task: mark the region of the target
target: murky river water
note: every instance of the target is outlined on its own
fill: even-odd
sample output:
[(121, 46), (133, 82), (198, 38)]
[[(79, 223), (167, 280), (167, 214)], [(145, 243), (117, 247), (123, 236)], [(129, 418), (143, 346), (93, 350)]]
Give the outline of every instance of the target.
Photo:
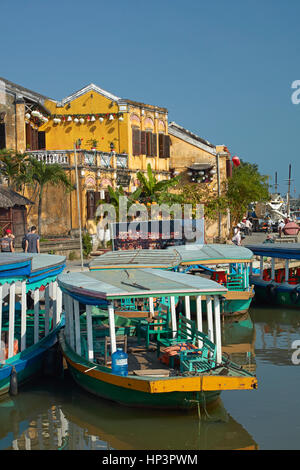
[(235, 361), (245, 365), (257, 374), (259, 390), (222, 392), (220, 401), (212, 407), (201, 411), (201, 420), (196, 412), (192, 414), (130, 409), (96, 398), (84, 392), (67, 376), (62, 380), (40, 380), (21, 389), (17, 397), (0, 402), (0, 449), (53, 449), (70, 450), (93, 449), (102, 450), (115, 449), (119, 450), (158, 449), (170, 450), (233, 449), (300, 449), (300, 365), (292, 364), (293, 341), (300, 340), (300, 311), (274, 309), (252, 308), (249, 315), (238, 323), (226, 323), (223, 327), (223, 338), (225, 349)]

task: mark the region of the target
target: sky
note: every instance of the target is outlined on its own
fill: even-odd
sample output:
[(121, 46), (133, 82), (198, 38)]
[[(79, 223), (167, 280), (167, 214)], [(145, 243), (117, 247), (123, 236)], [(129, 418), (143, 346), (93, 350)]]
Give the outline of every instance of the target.
[[(0, 0), (1, 35), (0, 48), (0, 76), (58, 101), (91, 83), (120, 97), (168, 108), (169, 122), (174, 121), (194, 133), (216, 145), (225, 144), (233, 156), (237, 155), (245, 161), (257, 164), (261, 173), (269, 176), (269, 183), (274, 185), (276, 170), (278, 175), (279, 191), (284, 195), (287, 190), (288, 168), (292, 164), (291, 197), (300, 195), (299, 129), (300, 125), (300, 47), (299, 34), (300, 0), (158, 0), (115, 0), (110, 2), (101, 0)], [(292, 94), (298, 92), (291, 85), (298, 80), (299, 93), (292, 102)]]

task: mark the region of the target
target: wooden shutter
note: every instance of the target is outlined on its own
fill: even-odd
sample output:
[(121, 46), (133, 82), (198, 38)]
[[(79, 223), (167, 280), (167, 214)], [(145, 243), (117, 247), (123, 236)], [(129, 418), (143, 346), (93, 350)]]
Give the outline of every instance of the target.
[(87, 194), (87, 219), (92, 219), (94, 218), (95, 206), (95, 193), (92, 191), (88, 191)]
[(164, 158), (164, 134), (159, 134), (159, 156), (160, 158)]
[(226, 160), (226, 177), (228, 178), (232, 177), (232, 165), (230, 160)]
[(140, 155), (141, 153), (141, 132), (140, 130), (136, 128), (132, 128), (132, 143), (133, 155), (136, 156)]
[(44, 131), (40, 131), (39, 133), (38, 131), (38, 150), (44, 150), (46, 148), (45, 139), (45, 133)]
[(26, 123), (26, 149), (28, 148), (32, 149), (31, 134), (31, 128), (30, 124)]
[(142, 155), (146, 155), (146, 133), (145, 131), (141, 131), (141, 153)]
[(98, 205), (99, 205), (100, 195), (100, 191), (98, 191), (94, 193), (94, 217), (95, 217)]
[(169, 135), (164, 135), (164, 154), (165, 158), (170, 158), (170, 139)]
[(6, 148), (6, 140), (5, 125), (4, 123), (0, 123), (0, 149), (2, 149)]
[(146, 132), (146, 156), (152, 156), (152, 132)]
[(157, 156), (157, 134), (152, 134), (152, 156)]

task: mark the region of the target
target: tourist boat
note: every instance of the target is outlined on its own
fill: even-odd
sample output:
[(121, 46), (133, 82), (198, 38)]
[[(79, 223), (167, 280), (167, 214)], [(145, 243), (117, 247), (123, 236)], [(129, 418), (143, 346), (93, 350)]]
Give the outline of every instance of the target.
[(250, 282), (254, 285), (255, 293), (255, 302), (260, 303), (265, 303), (273, 305), (281, 305), (298, 309), (300, 306), (300, 243), (283, 243), (279, 244), (263, 243), (265, 244), (251, 245), (246, 246), (259, 258), (259, 271), (254, 274), (254, 270), (250, 271)]
[[(196, 244), (189, 244), (176, 247), (176, 250), (182, 258), (179, 266), (175, 270), (179, 272), (194, 274), (201, 276), (206, 276), (227, 288), (227, 292), (224, 295), (221, 305), (221, 313), (224, 318), (229, 318), (233, 316), (240, 316), (247, 313), (254, 295), (253, 288), (249, 282), (249, 268), (253, 255), (251, 251), (244, 247), (234, 245), (216, 244), (206, 244), (202, 245)], [(191, 303), (192, 314), (196, 312), (195, 299)], [(204, 313), (207, 307), (204, 303), (203, 307)], [(175, 248), (169, 248), (168, 250)]]
[[(57, 275), (62, 272), (65, 267), (65, 257), (61, 256), (44, 254), (10, 253), (0, 253), (0, 329), (1, 335), (0, 362), (0, 396), (10, 393), (17, 394), (18, 386), (29, 380), (42, 369), (47, 350), (57, 341), (57, 332), (62, 327), (61, 310), (61, 293), (56, 284)], [(44, 302), (44, 308), (40, 310), (40, 302)]]
[[(98, 396), (129, 406), (178, 409), (190, 409), (216, 400), (223, 390), (248, 390), (257, 388), (257, 380), (254, 375), (229, 361), (222, 353), (221, 334), (220, 299), (226, 292), (226, 288), (211, 280), (157, 269), (144, 268), (132, 270), (107, 270), (91, 272), (60, 274), (58, 278), (58, 284), (63, 293), (63, 301), (66, 327), (58, 333), (60, 346), (72, 377), (84, 389)], [(170, 318), (164, 314), (156, 315), (151, 311), (148, 319), (141, 319), (135, 336), (116, 335), (114, 308), (114, 301), (121, 299), (152, 299), (167, 296), (170, 301)], [(184, 297), (197, 296), (197, 322), (191, 320), (189, 315), (176, 317), (175, 296)], [(93, 315), (92, 306), (102, 307), (107, 304), (109, 323), (109, 334), (104, 337), (97, 332), (103, 328)], [(201, 303), (202, 297), (210, 298), (214, 312), (208, 315), (208, 331), (204, 334), (203, 329)], [(128, 358), (128, 371), (120, 371), (114, 364), (114, 356), (121, 344), (124, 350), (122, 354)], [(80, 312), (82, 308), (86, 313), (86, 322), (80, 321)]]

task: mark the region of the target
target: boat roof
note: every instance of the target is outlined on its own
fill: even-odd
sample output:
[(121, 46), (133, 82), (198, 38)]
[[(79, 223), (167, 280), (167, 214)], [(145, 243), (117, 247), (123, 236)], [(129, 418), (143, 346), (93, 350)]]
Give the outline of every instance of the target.
[(247, 248), (235, 245), (217, 244), (187, 244), (187, 245), (176, 246), (176, 250), (180, 255), (182, 259), (181, 264), (186, 265), (196, 264), (207, 265), (243, 262), (250, 262), (254, 254)]
[(59, 286), (62, 290), (82, 303), (96, 305), (103, 299), (107, 301), (126, 297), (135, 298), (143, 298), (157, 296), (186, 295), (221, 295), (226, 293), (227, 289), (212, 280), (196, 276), (149, 268), (132, 270), (107, 270), (81, 273), (77, 272), (61, 274), (57, 278)]
[(300, 243), (279, 243), (281, 244), (273, 243), (263, 243), (265, 244), (246, 245), (248, 249), (252, 251), (254, 255), (260, 255), (264, 256), (285, 259), (293, 259), (300, 260)]
[(50, 281), (55, 279), (59, 273), (61, 273), (65, 267), (66, 257), (58, 255), (23, 253), (15, 253), (0, 253), (0, 284), (21, 280), (25, 280), (31, 285), (31, 289), (39, 287)]
[(90, 271), (108, 269), (124, 269), (145, 268), (153, 268), (170, 269), (179, 266), (182, 258), (176, 250), (153, 250), (141, 249), (139, 250), (113, 251), (104, 254), (91, 261), (89, 264)]

